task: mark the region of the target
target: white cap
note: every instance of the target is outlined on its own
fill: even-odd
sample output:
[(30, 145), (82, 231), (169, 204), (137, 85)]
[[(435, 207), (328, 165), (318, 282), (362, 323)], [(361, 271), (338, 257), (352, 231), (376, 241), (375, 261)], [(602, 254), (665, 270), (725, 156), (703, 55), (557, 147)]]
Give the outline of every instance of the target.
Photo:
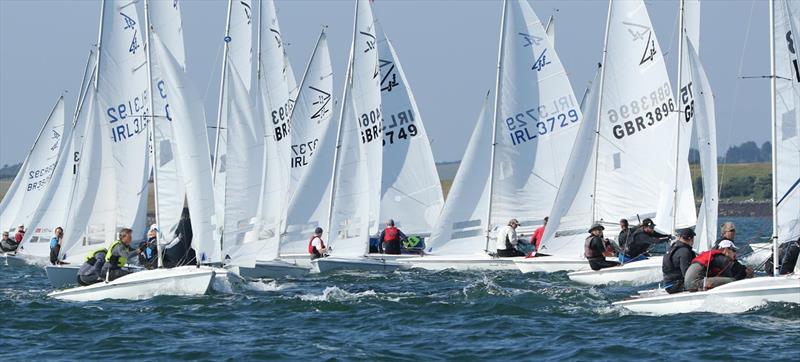
[(157, 226), (156, 224), (152, 224), (149, 229), (150, 231), (157, 230), (158, 230)]
[(733, 250), (737, 250), (738, 249), (732, 241), (725, 239), (720, 242), (718, 246), (719, 249), (725, 248), (729, 248)]

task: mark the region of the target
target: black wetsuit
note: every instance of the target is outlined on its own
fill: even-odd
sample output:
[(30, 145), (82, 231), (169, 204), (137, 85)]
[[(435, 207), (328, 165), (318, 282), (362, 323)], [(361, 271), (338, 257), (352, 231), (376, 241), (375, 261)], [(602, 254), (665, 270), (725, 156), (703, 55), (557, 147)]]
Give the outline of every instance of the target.
[(618, 234), (617, 242), (620, 248), (620, 250), (625, 250), (625, 247), (627, 243), (630, 238), (633, 231), (631, 228), (627, 228), (627, 229), (620, 231), (619, 236)]
[(800, 254), (800, 240), (796, 240), (798, 241), (789, 242), (785, 248), (782, 248), (782, 253), (780, 269), (780, 274), (789, 274), (793, 272), (796, 266), (797, 261)]
[(195, 252), (191, 247), (191, 243), (193, 236), (190, 218), (182, 218), (179, 223), (175, 233), (175, 237), (181, 237), (177, 244), (165, 250), (164, 253), (163, 263), (164, 267), (169, 268), (185, 265), (196, 265), (197, 263)]
[(663, 259), (662, 268), (664, 283), (667, 287), (665, 289), (669, 294), (677, 293), (684, 290), (684, 277), (689, 266), (694, 258), (696, 257), (696, 253), (692, 250), (692, 246), (680, 241), (676, 241), (671, 247)]
[(0, 240), (0, 249), (4, 252), (12, 252), (16, 251), (19, 245), (15, 240), (8, 238), (10, 239), (6, 239)]
[(650, 234), (647, 234), (642, 227), (641, 227), (634, 230), (628, 239), (625, 250), (625, 256), (629, 258), (635, 258), (646, 253), (652, 245), (661, 241), (660, 239), (668, 236), (654, 231)]

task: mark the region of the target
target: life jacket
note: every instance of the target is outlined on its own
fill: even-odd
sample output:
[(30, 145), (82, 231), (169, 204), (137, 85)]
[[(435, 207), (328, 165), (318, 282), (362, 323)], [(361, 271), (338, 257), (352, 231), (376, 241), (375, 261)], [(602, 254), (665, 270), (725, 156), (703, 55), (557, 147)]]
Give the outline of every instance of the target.
[[(696, 263), (700, 264), (708, 270), (710, 264), (714, 257), (718, 255), (723, 254), (721, 250), (717, 249), (711, 249), (713, 250), (706, 251), (702, 253), (693, 259), (691, 263)], [(714, 277), (720, 274), (722, 270), (718, 268), (713, 268), (708, 271), (707, 276)]]
[(685, 243), (678, 241), (676, 241), (674, 245), (670, 248), (665, 256), (664, 256), (662, 264), (662, 272), (664, 276), (665, 280), (683, 280), (683, 276), (681, 272), (680, 265), (676, 265), (672, 259), (677, 251), (683, 248), (688, 248), (693, 254), (692, 247)]
[(394, 241), (399, 239), (399, 231), (396, 227), (393, 226), (385, 228), (384, 233), (384, 238), (383, 242), (387, 242)]
[(94, 265), (97, 261), (97, 254), (102, 253), (107, 253), (107, 249), (105, 247), (101, 247), (92, 251), (87, 254), (86, 258), (86, 262), (92, 265)]
[(325, 248), (325, 245), (322, 239), (315, 235), (314, 235), (309, 239), (308, 246), (308, 253), (310, 254), (314, 254), (314, 250), (313, 241), (315, 238), (319, 238), (320, 239), (320, 243), (322, 248)]
[(584, 248), (584, 255), (587, 259), (590, 258), (595, 258), (603, 256), (601, 255), (597, 255), (597, 253), (591, 248), (591, 244), (595, 236), (591, 235), (585, 239)]
[(127, 264), (127, 256), (123, 255), (113, 255), (113, 251), (118, 245), (122, 245), (124, 249), (128, 250), (121, 240), (115, 240), (108, 249), (106, 256), (106, 262), (111, 262), (113, 266), (122, 267)]

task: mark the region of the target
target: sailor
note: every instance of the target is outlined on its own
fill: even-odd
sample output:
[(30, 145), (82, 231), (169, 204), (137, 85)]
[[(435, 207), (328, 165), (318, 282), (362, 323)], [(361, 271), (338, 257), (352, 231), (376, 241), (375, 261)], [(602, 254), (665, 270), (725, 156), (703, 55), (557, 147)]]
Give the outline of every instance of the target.
[(119, 231), (118, 240), (115, 240), (108, 249), (105, 260), (105, 264), (102, 266), (101, 275), (106, 281), (111, 281), (133, 272), (123, 268), (127, 263), (127, 258), (136, 256), (142, 249), (133, 249), (130, 247), (132, 240), (132, 230), (128, 228), (124, 228)]
[(0, 239), (0, 249), (4, 252), (14, 252), (18, 249), (19, 243), (14, 240), (9, 238), (9, 232), (5, 231), (2, 234), (2, 239)]
[(380, 234), (379, 241), (383, 253), (397, 255), (401, 254), (401, 241), (408, 239), (402, 231), (395, 227), (394, 219), (389, 219), (386, 223), (386, 227)]
[(157, 243), (158, 229), (156, 224), (152, 224), (148, 232), (148, 240), (140, 243), (139, 248), (143, 251), (138, 256), (139, 265), (149, 270), (156, 268), (158, 263), (157, 252)]
[(588, 261), (592, 270), (596, 271), (601, 269), (621, 265), (617, 261), (606, 261), (605, 257), (610, 255), (608, 240), (603, 238), (603, 233), (604, 227), (598, 223), (593, 225), (589, 230), (590, 235), (586, 238), (584, 246), (584, 255)]
[(696, 234), (693, 230), (687, 228), (681, 232), (678, 240), (673, 243), (663, 259), (662, 263), (662, 267), (665, 289), (670, 294), (682, 292), (684, 289), (684, 278), (685, 274), (696, 254), (692, 248)]
[(496, 244), (496, 253), (498, 257), (507, 257), (524, 256), (525, 254), (517, 250), (518, 240), (516, 229), (519, 225), (518, 219), (510, 219), (507, 225), (498, 232)]
[(321, 238), (324, 230), (320, 227), (316, 227), (314, 233), (309, 240), (308, 251), (311, 256), (311, 260), (317, 259), (326, 256), (327, 250), (325, 246), (324, 242)]
[(625, 247), (631, 235), (632, 231), (629, 227), (629, 223), (628, 220), (623, 218), (619, 222), (620, 230), (617, 240), (620, 250), (625, 250)]
[(719, 244), (719, 248), (710, 250), (702, 253), (692, 260), (692, 262), (685, 274), (684, 283), (684, 288), (689, 291), (706, 290), (738, 280), (746, 278), (752, 277), (753, 273), (752, 269), (744, 266), (736, 260), (736, 246), (729, 240), (722, 240)]
[(85, 261), (80, 268), (77, 275), (77, 281), (79, 285), (84, 286), (90, 285), (102, 281), (101, 272), (102, 268), (105, 263), (105, 258), (108, 250), (104, 247), (101, 247), (90, 252), (87, 256)]
[(184, 207), (178, 226), (177, 226), (173, 240), (163, 246), (163, 267), (170, 268), (185, 265), (197, 265), (195, 250), (190, 246), (193, 238), (189, 209)]
[(736, 230), (734, 222), (724, 222), (720, 228), (721, 238), (717, 240), (714, 244), (713, 249), (719, 248), (719, 244), (724, 240), (728, 240), (735, 243)]
[(56, 265), (59, 264), (59, 255), (63, 237), (63, 228), (59, 227), (55, 227), (54, 236), (50, 241), (50, 251), (49, 258), (52, 265)]
[(549, 217), (545, 217), (543, 220), (543, 225), (535, 230), (531, 238), (530, 243), (535, 246), (535, 251), (538, 251), (540, 246), (545, 228), (549, 220)]
[(632, 232), (626, 244), (625, 252), (619, 256), (622, 263), (634, 262), (646, 259), (648, 251), (652, 245), (661, 242), (670, 236), (655, 232), (655, 224), (650, 218), (646, 218), (642, 222), (639, 228)]
[(780, 259), (781, 261), (779, 273), (783, 275), (784, 274), (789, 274), (793, 273), (797, 263), (798, 259), (798, 255), (800, 255), (800, 238), (796, 239), (798, 240), (788, 242), (785, 246), (781, 248), (782, 256)]
[(21, 243), (24, 237), (25, 231), (26, 233), (25, 227), (23, 224), (19, 224), (14, 238), (17, 243)]

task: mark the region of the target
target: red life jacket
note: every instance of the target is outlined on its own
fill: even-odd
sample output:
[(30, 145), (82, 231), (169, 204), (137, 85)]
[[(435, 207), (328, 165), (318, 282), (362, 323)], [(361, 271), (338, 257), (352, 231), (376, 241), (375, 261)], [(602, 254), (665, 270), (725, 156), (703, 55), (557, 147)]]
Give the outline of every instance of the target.
[[(308, 243), (308, 253), (310, 254), (314, 254), (314, 251), (313, 240), (319, 236), (313, 235), (310, 239)], [(322, 248), (325, 248), (325, 245), (322, 239), (320, 237), (320, 243)]]
[(389, 227), (385, 228), (384, 233), (384, 238), (383, 242), (388, 242), (398, 240), (399, 230), (395, 227), (391, 226), (393, 227)]
[[(717, 255), (723, 254), (721, 250), (717, 249), (706, 251), (702, 253), (693, 259), (691, 263), (698, 263), (707, 269), (709, 266), (712, 259)], [(712, 270), (708, 270), (708, 276), (714, 277), (721, 273), (722, 270), (717, 269), (719, 268), (715, 268)]]

